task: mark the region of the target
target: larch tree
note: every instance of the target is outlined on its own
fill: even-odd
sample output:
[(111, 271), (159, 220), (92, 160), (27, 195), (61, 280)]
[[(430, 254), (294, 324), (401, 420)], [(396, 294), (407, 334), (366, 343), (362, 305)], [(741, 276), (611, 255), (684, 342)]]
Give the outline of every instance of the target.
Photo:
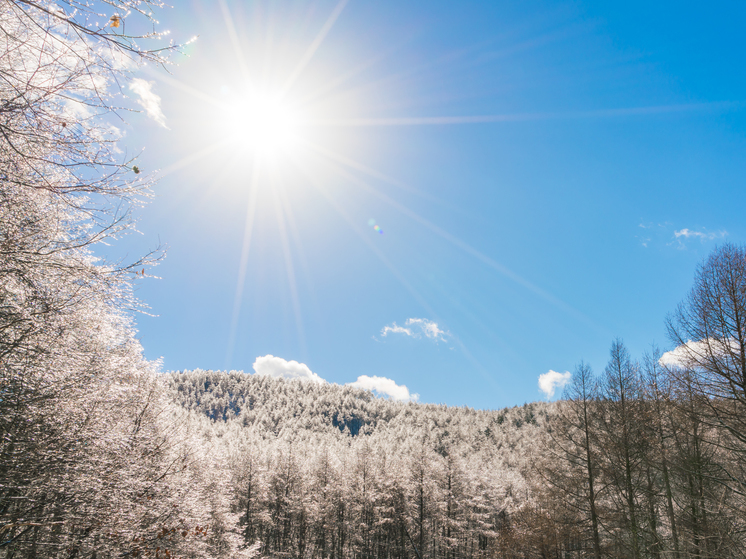
[(595, 559), (601, 559), (601, 544), (598, 505), (599, 476), (600, 472), (596, 434), (599, 404), (598, 383), (590, 367), (586, 364), (581, 362), (574, 371), (571, 384), (565, 389), (562, 406), (551, 422), (552, 431), (549, 440), (551, 453), (568, 467), (562, 467), (553, 462), (543, 469), (542, 474), (557, 491), (565, 503), (582, 514), (580, 519), (573, 517), (574, 523), (585, 527)]
[(678, 428), (671, 416), (674, 411), (671, 379), (666, 369), (660, 362), (661, 354), (655, 347), (651, 353), (645, 355), (643, 363), (643, 377), (651, 414), (651, 438), (654, 442), (652, 446), (653, 451), (648, 453), (647, 460), (648, 466), (657, 470), (660, 474), (660, 482), (664, 498), (667, 524), (667, 530), (670, 534), (674, 559), (681, 559), (681, 546), (674, 502), (674, 481), (672, 480), (671, 461), (673, 442)]
[(640, 435), (644, 422), (641, 416), (641, 385), (638, 365), (632, 360), (623, 342), (618, 339), (612, 343), (609, 360), (601, 380), (602, 407), (599, 425), (600, 447), (603, 453), (602, 466), (618, 516), (617, 525), (622, 528), (615, 544), (629, 551), (630, 558), (639, 559), (642, 555), (642, 522), (639, 502), (643, 489), (639, 467), (644, 455), (644, 441)]
[(725, 244), (714, 251), (697, 269), (693, 289), (667, 321), (669, 337), (678, 346), (673, 354), (678, 367), (674, 369), (686, 374), (694, 397), (702, 406), (703, 418), (710, 425), (717, 427), (721, 438), (715, 442), (737, 453), (741, 458), (730, 462), (723, 481), (730, 488), (746, 497), (746, 390), (746, 247)]

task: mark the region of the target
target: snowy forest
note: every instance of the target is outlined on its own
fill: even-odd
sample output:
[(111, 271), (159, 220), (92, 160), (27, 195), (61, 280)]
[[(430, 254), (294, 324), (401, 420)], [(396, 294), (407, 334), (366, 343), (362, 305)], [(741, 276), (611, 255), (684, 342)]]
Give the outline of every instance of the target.
[[(223, 449), (228, 500), (246, 542), (259, 541), (263, 555), (299, 557), (454, 557), (740, 557), (743, 553), (743, 455), (738, 451), (741, 434), (734, 422), (738, 401), (713, 392), (717, 383), (703, 384), (704, 369), (662, 364), (671, 359), (682, 360), (683, 351), (668, 358), (652, 353), (635, 363), (620, 340), (612, 342), (608, 365), (598, 377), (581, 362), (562, 400), (552, 403), (540, 402), (496, 411), (389, 401), (352, 388), (232, 372), (192, 371), (170, 374), (169, 385), (180, 405), (208, 420), (202, 430), (206, 446)], [(746, 252), (739, 250), (738, 261), (746, 263)]]
[(112, 0), (90, 4), (83, 0), (1, 0), (0, 5), (0, 558), (222, 558), (279, 557), (313, 559), (630, 558), (733, 558), (746, 556), (746, 247), (722, 244), (696, 269), (691, 293), (666, 320), (672, 350), (632, 357), (621, 340), (613, 340), (605, 370), (596, 372), (580, 362), (562, 398), (495, 411), (387, 400), (356, 388), (232, 372), (198, 370), (167, 373), (143, 357), (132, 318), (143, 308), (132, 293), (138, 277), (145, 277), (162, 255), (159, 250), (129, 262), (104, 260), (100, 249), (133, 229), (133, 211), (150, 196), (153, 180), (118, 149), (121, 84), (141, 63), (165, 64), (171, 47), (159, 33), (151, 10), (161, 5), (155, 0)]

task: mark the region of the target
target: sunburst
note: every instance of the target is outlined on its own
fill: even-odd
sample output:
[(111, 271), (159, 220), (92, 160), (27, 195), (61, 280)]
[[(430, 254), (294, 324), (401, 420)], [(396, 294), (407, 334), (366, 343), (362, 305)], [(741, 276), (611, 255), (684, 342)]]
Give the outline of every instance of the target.
[(214, 124), (219, 128), (220, 134), (232, 148), (243, 152), (256, 154), (264, 158), (275, 158), (281, 155), (293, 155), (293, 150), (298, 148), (302, 121), (301, 112), (288, 102), (277, 92), (246, 89), (221, 106), (221, 114)]
[[(514, 272), (438, 226), (378, 189), (366, 179), (382, 182), (437, 203), (443, 203), (429, 194), (374, 170), (327, 145), (344, 144), (343, 137), (349, 129), (385, 127), (469, 125), (557, 118), (577, 118), (585, 115), (542, 114), (369, 118), (334, 115), (333, 102), (321, 104), (325, 111), (314, 110), (319, 99), (343, 82), (342, 78), (308, 88), (309, 80), (304, 81), (312, 59), (345, 8), (347, 0), (339, 1), (313, 40), (292, 61), (286, 57), (287, 49), (268, 32), (259, 52), (248, 52), (242, 44), (227, 3), (221, 0), (225, 31), (233, 46), (233, 70), (230, 87), (224, 86), (219, 95), (205, 93), (205, 89), (217, 90), (216, 84), (207, 82), (204, 89), (189, 86), (172, 78), (158, 76), (203, 103), (197, 134), (211, 141), (166, 170), (172, 172), (219, 153), (231, 153), (219, 180), (232, 175), (233, 181), (249, 192), (225, 366), (230, 366), (238, 329), (256, 216), (275, 214), (300, 348), (305, 345), (302, 312), (293, 257), (299, 236), (294, 230), (293, 197), (285, 190), (299, 187), (287, 177), (303, 177), (302, 181), (327, 199), (333, 209), (428, 314), (438, 320), (435, 310), (355, 221), (343, 202), (325, 184), (324, 172), (339, 178), (358, 191), (368, 193), (453, 246), (566, 312), (588, 322), (587, 318), (551, 294), (535, 286)], [(481, 369), (467, 349), (459, 342), (462, 352)]]

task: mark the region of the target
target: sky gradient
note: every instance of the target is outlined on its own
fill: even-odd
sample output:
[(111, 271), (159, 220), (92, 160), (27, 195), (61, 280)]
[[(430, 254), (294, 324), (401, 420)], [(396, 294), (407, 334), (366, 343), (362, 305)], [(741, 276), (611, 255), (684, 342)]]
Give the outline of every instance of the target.
[[(322, 378), (329, 382), (385, 389), (395, 397), (481, 408), (498, 408), (546, 398), (538, 379), (561, 381), (583, 359), (599, 374), (606, 364), (611, 341), (619, 336), (638, 359), (653, 343), (667, 350), (665, 318), (689, 291), (697, 264), (720, 242), (744, 243), (746, 54), (742, 38), (746, 6), (725, 2), (718, 8), (691, 3), (517, 2), (211, 2), (194, 0), (158, 15), (176, 43), (197, 35), (169, 69), (142, 68), (127, 93), (151, 110), (125, 116), (127, 152), (143, 150), (140, 168), (161, 175), (152, 203), (138, 211), (140, 231), (103, 251), (110, 257), (133, 257), (161, 242), (169, 249), (154, 278), (137, 279), (137, 293), (155, 316), (137, 316), (139, 335), (148, 358), (163, 358), (163, 370), (229, 369)], [(290, 148), (270, 150), (271, 137), (250, 137), (245, 111), (253, 109), (258, 89), (298, 115), (300, 140)]]

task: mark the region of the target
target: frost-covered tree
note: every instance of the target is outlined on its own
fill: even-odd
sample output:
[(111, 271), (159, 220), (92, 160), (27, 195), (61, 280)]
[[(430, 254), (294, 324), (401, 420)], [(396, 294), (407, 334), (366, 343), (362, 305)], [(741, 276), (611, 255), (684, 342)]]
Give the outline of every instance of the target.
[(335, 385), (321, 385), (230, 372), (194, 371), (170, 374), (173, 394), (184, 407), (203, 414), (215, 427), (226, 426), (214, 444), (229, 447), (234, 458), (232, 485), (233, 511), (240, 516), (247, 543), (259, 539), (265, 553), (309, 557), (367, 559), (371, 557), (441, 559), (489, 557), (516, 544), (512, 534), (530, 532), (530, 525), (512, 531), (513, 523), (521, 522), (520, 510), (526, 505), (529, 493), (525, 478), (533, 447), (543, 431), (549, 404), (533, 404), (502, 411), (486, 411), (391, 401), (374, 397), (368, 392)]
[(91, 252), (99, 242), (124, 234), (132, 225), (130, 210), (146, 197), (152, 181), (116, 148), (122, 122), (113, 108), (130, 71), (144, 60), (159, 62), (164, 49), (151, 11), (161, 3), (148, 0), (65, 1), (35, 0), (0, 1), (0, 535), (0, 557), (78, 557), (199, 555), (242, 552), (230, 536), (231, 525), (222, 533), (214, 528), (225, 506), (206, 498), (207, 488), (190, 432), (191, 416), (173, 405), (151, 363), (145, 361), (134, 334), (131, 313), (138, 306), (131, 289), (135, 271), (142, 274), (154, 255), (124, 264), (108, 263)]
[(598, 444), (599, 398), (598, 382), (589, 366), (581, 362), (574, 371), (571, 384), (565, 389), (563, 405), (550, 423), (552, 429), (549, 441), (548, 462), (541, 470), (541, 475), (558, 495), (558, 499), (568, 505), (568, 521), (574, 524), (576, 534), (582, 534), (582, 548), (588, 548), (595, 559), (600, 559), (602, 554), (598, 491), (602, 486), (600, 478), (600, 460)]

